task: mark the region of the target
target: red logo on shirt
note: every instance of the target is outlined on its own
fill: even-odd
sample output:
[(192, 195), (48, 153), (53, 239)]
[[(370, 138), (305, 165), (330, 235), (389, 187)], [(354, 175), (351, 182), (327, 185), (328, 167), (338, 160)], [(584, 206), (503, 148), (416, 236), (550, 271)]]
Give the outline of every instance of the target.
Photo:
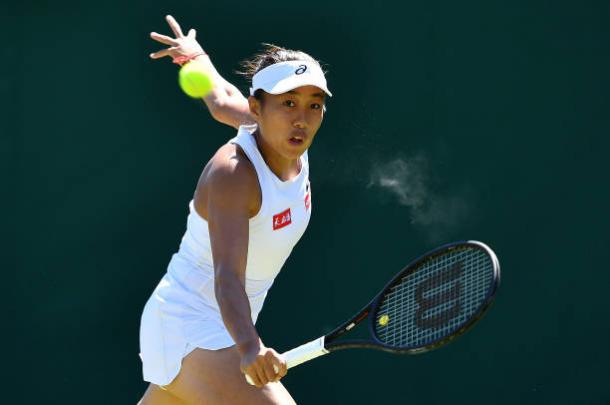
[(290, 208), (289, 208), (284, 211), (280, 213), (273, 216), (273, 230), (277, 230), (282, 228), (290, 224), (291, 224), (291, 213)]
[(306, 211), (308, 211), (310, 207), (311, 203), (310, 194), (311, 194), (310, 189), (310, 185), (309, 180), (306, 185), (306, 195), (304, 199), (304, 203)]

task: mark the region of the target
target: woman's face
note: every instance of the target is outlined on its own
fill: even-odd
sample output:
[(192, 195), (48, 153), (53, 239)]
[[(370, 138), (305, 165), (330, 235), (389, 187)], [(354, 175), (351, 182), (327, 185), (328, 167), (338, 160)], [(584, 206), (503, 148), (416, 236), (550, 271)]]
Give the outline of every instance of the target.
[(308, 85), (300, 87), (282, 94), (275, 95), (263, 92), (263, 99), (259, 101), (250, 95), (249, 99), (250, 109), (257, 122), (264, 141), (283, 157), (287, 159), (298, 159), (311, 144), (316, 133), (321, 125), (324, 113), (325, 93), (317, 87)]

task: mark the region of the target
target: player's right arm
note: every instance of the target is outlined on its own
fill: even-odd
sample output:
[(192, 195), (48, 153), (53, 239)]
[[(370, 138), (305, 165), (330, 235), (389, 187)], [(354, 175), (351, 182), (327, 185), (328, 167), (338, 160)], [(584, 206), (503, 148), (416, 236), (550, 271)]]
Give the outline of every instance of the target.
[[(235, 342), (241, 358), (241, 371), (249, 376), (257, 386), (261, 387), (270, 381), (277, 381), (286, 374), (286, 365), (284, 359), (273, 349), (264, 346), (252, 322), (250, 305), (245, 290), (245, 276), (247, 260), (249, 233), (249, 220), (260, 208), (260, 191), (255, 171), (250, 162), (237, 150), (235, 145), (224, 145), (206, 167), (199, 182), (195, 196), (195, 205), (208, 222), (214, 266), (216, 298), (220, 309), (224, 324)], [(274, 365), (279, 369), (278, 374), (274, 370)]]
[(196, 33), (194, 29), (190, 29), (186, 37), (182, 32), (181, 28), (173, 17), (168, 15), (166, 19), (176, 38), (174, 38), (154, 32), (150, 34), (151, 38), (170, 47), (151, 54), (151, 58), (156, 59), (168, 56), (175, 58), (179, 56), (190, 56), (201, 54), (195, 58), (198, 63), (202, 64), (205, 69), (212, 74), (213, 89), (203, 100), (213, 118), (220, 122), (231, 126), (237, 129), (241, 125), (255, 122), (251, 116), (247, 99), (237, 88), (222, 77), (215, 68), (210, 59), (196, 39)]

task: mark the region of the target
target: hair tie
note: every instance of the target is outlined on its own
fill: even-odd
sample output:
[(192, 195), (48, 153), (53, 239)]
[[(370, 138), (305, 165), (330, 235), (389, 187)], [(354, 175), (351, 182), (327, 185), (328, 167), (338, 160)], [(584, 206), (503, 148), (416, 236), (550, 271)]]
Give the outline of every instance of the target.
[(173, 59), (173, 63), (177, 64), (181, 66), (199, 56), (206, 55), (206, 53), (204, 52), (200, 52), (189, 56), (184, 55), (178, 56)]

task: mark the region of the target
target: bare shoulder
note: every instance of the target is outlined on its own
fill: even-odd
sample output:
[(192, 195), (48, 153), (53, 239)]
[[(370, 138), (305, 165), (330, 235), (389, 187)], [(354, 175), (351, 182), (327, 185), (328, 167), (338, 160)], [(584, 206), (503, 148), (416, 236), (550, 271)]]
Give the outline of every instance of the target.
[(261, 197), (256, 170), (245, 154), (238, 145), (227, 143), (218, 149), (218, 150), (206, 165), (199, 179), (195, 193), (194, 202), (196, 209), (207, 220), (208, 207), (211, 197), (214, 201), (214, 205), (237, 208), (247, 208), (251, 218), (260, 210)]
[(237, 186), (237, 191), (247, 192), (251, 189), (258, 190), (258, 181), (255, 169), (253, 165), (239, 146), (235, 144), (227, 143), (220, 148), (207, 164), (202, 176), (202, 180), (216, 191), (227, 190), (234, 190)]

